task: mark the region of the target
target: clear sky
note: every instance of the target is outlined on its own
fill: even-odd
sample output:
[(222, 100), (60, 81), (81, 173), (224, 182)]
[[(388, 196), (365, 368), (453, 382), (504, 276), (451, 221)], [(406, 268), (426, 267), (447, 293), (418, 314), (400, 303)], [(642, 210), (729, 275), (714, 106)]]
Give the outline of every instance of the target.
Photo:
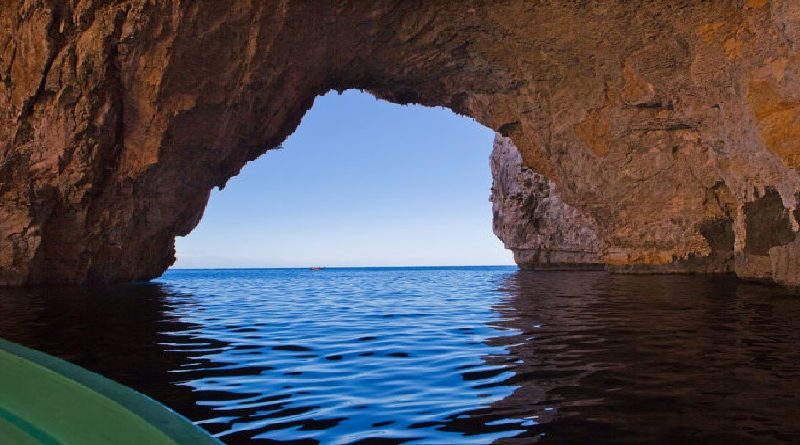
[(512, 255), (492, 233), (490, 193), (491, 181), (489, 162), (493, 132), (469, 118), (457, 115), (447, 109), (399, 105), (377, 100), (367, 93), (348, 91), (341, 95), (333, 92), (319, 98), (280, 150), (272, 150), (249, 164), (221, 190), (214, 190), (202, 221), (189, 236), (177, 239), (177, 261), (174, 268), (351, 266), (462, 265), (513, 264)]

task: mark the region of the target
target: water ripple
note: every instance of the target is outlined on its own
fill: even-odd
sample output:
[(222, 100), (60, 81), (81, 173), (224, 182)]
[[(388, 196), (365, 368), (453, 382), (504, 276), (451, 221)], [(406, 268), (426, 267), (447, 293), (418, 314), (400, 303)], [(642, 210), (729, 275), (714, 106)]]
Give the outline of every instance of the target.
[(155, 284), (117, 287), (100, 291), (74, 289), (0, 290), (0, 336), (67, 358), (149, 394), (181, 412), (229, 444), (446, 444), (701, 443), (705, 444), (800, 443), (800, 300), (774, 288), (742, 283), (727, 277), (621, 276), (598, 273), (527, 273), (508, 268), (420, 268), (404, 269), (171, 271)]

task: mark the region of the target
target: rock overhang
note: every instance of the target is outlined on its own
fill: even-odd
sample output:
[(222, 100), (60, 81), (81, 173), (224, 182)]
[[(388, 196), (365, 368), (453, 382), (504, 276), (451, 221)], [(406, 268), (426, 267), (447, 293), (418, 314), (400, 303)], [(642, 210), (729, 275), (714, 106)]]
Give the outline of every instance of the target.
[(743, 277), (793, 283), (800, 195), (797, 130), (800, 119), (800, 10), (790, 0), (711, 2), (470, 3), (435, 1), (413, 6), (405, 2), (192, 2), (4, 2), (0, 24), (0, 168), (0, 282), (7, 285), (128, 281), (156, 277), (174, 261), (174, 236), (186, 234), (198, 223), (212, 187), (221, 185), (247, 163), (290, 135), (316, 96), (330, 89), (361, 88), (391, 102), (446, 106), (497, 131), (504, 151), (495, 161), (495, 182), (521, 196), (495, 195), (495, 230), (524, 267), (608, 264), (617, 271), (734, 272)]

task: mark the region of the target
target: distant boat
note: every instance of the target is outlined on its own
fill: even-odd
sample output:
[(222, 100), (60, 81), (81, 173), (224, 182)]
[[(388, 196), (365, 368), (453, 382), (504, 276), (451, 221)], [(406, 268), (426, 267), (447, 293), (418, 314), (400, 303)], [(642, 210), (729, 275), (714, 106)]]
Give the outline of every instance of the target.
[(325, 268), (322, 266), (312, 266), (314, 267), (310, 267), (310, 270), (317, 271), (322, 270)]

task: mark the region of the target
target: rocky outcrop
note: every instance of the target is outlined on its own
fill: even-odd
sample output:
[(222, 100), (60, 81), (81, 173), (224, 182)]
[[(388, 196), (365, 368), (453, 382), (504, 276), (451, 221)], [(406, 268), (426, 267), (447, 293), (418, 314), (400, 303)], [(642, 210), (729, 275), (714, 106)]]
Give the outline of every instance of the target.
[(510, 139), (498, 134), (495, 138), (491, 161), (493, 183), (491, 199), (493, 206), (493, 224), (495, 233), (514, 254), (515, 260), (520, 267), (526, 269), (592, 269), (605, 268), (600, 256), (601, 247), (594, 222), (561, 199), (556, 186), (552, 181), (524, 166), (519, 151)]
[(771, 263), (770, 276), (776, 283), (797, 289), (800, 289), (800, 239), (796, 239), (793, 243), (771, 248), (769, 252)]
[[(524, 269), (542, 269), (592, 270), (609, 268), (614, 272), (637, 273), (725, 273), (734, 271), (734, 249), (735, 237), (730, 219), (712, 220), (702, 225), (698, 230), (708, 243), (710, 254), (701, 256), (691, 255), (685, 258), (662, 264), (613, 262), (614, 246), (605, 241), (608, 234), (602, 230), (594, 220), (561, 199), (556, 186), (552, 181), (522, 165), (519, 151), (510, 139), (498, 134), (495, 139), (491, 160), (493, 183), (492, 193), (494, 232), (513, 253), (517, 264)], [(780, 238), (787, 235), (785, 225), (779, 228), (751, 222), (751, 231), (758, 234), (760, 229), (766, 237)], [(774, 208), (753, 212), (756, 218), (770, 219), (782, 213), (786, 217), (786, 209), (779, 205)], [(753, 277), (774, 275), (774, 270), (768, 266)], [(774, 245), (784, 245), (780, 241), (770, 244), (766, 241), (768, 248)], [(786, 223), (780, 217), (776, 224)], [(792, 231), (788, 231), (789, 239), (793, 239)], [(752, 247), (757, 241), (746, 244)]]
[[(288, 137), (316, 96), (332, 89), (361, 88), (392, 102), (444, 106), (471, 117), (514, 141), (524, 167), (537, 174), (507, 172), (500, 192), (498, 231), (523, 265), (594, 264), (594, 242), (599, 260), (619, 270), (720, 272), (733, 269), (742, 276), (773, 280), (779, 267), (771, 252), (791, 251), (798, 229), (800, 174), (800, 10), (792, 0), (574, 2), (382, 1), (199, 1), (0, 0), (0, 284), (107, 282), (146, 279), (159, 275), (174, 259), (174, 236), (186, 234), (198, 223), (212, 187), (221, 186), (245, 164)], [(537, 202), (514, 202), (512, 176), (523, 181), (519, 191)], [(541, 191), (527, 192), (526, 178)], [(578, 256), (564, 254), (577, 246)]]

